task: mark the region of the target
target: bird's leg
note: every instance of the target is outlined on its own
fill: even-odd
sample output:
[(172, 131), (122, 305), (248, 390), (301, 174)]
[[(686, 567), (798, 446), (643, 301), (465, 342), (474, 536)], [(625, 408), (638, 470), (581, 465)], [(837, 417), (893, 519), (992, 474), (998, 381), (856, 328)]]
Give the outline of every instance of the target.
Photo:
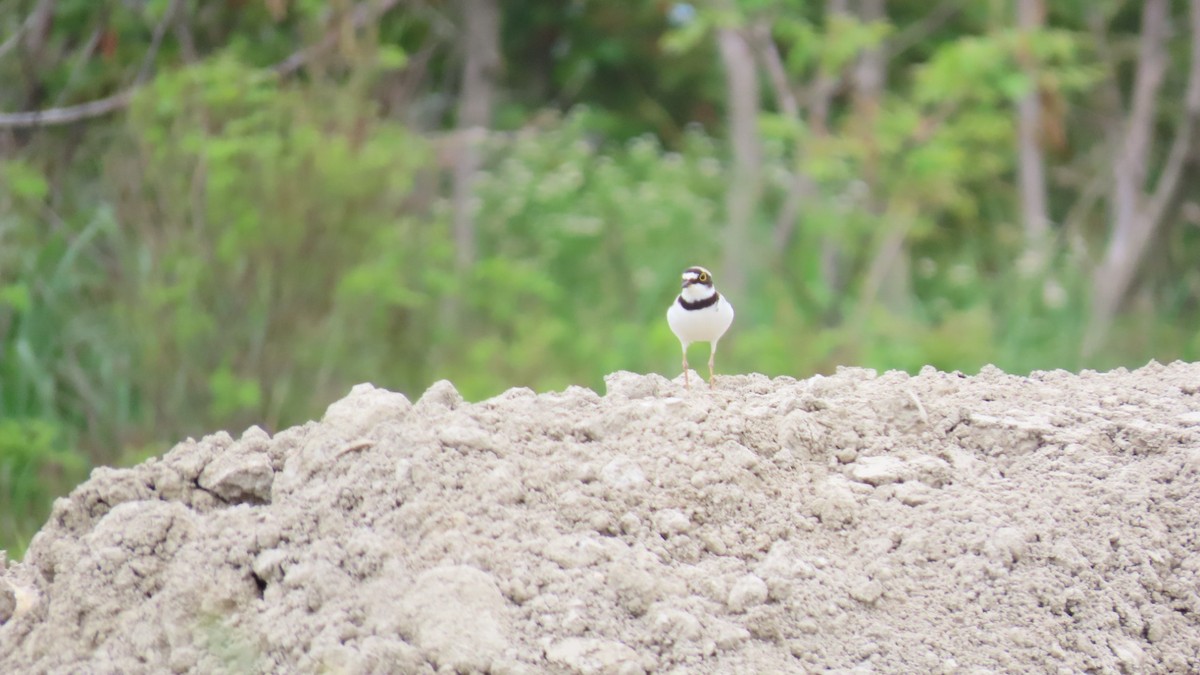
[(688, 375), (689, 367), (687, 357), (687, 346), (685, 343), (682, 348), (682, 367), (685, 378), (685, 388), (690, 390), (689, 373)]
[(717, 341), (713, 341), (711, 345), (709, 362), (708, 364), (710, 372), (710, 376), (709, 380), (710, 386), (710, 390), (715, 390), (715, 382), (714, 367), (715, 355), (717, 347)]

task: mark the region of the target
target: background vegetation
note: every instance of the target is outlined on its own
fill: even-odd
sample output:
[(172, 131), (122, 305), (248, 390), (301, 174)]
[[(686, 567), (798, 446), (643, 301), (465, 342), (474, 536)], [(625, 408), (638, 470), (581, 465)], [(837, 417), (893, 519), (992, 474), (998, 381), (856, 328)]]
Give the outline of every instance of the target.
[(1194, 164), (1200, 101), (1200, 0), (990, 0), (782, 0), (501, 2), (497, 0), (9, 0), (0, 9), (0, 145), (0, 547), (19, 553), (60, 495), (98, 465), (137, 461), (188, 435), (259, 424), (271, 431), (313, 418), (360, 380), (417, 396), (436, 379), (448, 378), (474, 400), (520, 385), (546, 391), (575, 383), (602, 389), (602, 375), (617, 369), (678, 374), (678, 347), (663, 318), (684, 266), (706, 264), (738, 308), (738, 323), (723, 345), (718, 370), (804, 377), (846, 365), (915, 370), (926, 364), (972, 372), (988, 362), (1009, 370), (1098, 368), (1195, 358), (1200, 348), (1200, 205)]

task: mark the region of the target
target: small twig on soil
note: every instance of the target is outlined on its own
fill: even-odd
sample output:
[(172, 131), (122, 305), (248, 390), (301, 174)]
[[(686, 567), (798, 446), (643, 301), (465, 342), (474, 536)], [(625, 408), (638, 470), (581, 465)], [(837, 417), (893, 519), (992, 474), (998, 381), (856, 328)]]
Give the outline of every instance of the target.
[(931, 426), (927, 413), (922, 403), (916, 394), (912, 389), (906, 389), (907, 393), (917, 407), (921, 419), (926, 426)]
[(369, 440), (360, 440), (343, 447), (335, 454), (335, 458), (339, 458), (344, 455), (373, 447), (375, 445), (375, 441)]

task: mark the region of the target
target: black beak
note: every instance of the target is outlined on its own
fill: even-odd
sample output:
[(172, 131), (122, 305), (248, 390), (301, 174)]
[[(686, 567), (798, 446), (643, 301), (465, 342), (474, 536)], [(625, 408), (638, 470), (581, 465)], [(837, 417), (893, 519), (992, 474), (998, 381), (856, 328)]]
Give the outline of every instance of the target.
[(692, 281), (688, 279), (684, 279), (681, 284), (681, 288), (685, 288), (692, 283), (694, 283)]

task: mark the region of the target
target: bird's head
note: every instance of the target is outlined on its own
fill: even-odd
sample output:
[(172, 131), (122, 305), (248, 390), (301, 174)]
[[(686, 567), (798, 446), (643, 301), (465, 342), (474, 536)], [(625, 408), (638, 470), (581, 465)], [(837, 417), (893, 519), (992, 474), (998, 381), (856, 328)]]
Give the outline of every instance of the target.
[(693, 266), (685, 270), (682, 274), (682, 293), (687, 300), (692, 301), (703, 299), (713, 295), (714, 287), (712, 275), (705, 267)]
[(687, 288), (693, 285), (699, 285), (709, 287), (713, 286), (712, 274), (705, 268), (697, 266), (693, 266), (685, 270), (682, 274), (682, 288)]
[(709, 287), (713, 287), (713, 281), (711, 273), (705, 267), (693, 266), (685, 270), (682, 274), (682, 287), (685, 288), (692, 285), (700, 285)]

